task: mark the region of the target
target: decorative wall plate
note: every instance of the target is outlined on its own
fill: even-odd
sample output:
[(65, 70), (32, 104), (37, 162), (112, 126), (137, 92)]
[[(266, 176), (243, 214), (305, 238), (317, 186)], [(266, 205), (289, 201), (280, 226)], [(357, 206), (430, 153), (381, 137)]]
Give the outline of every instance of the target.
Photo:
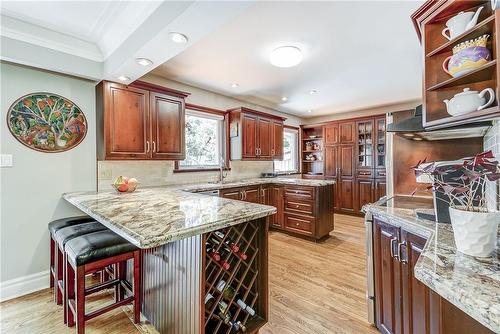
[(7, 121), (9, 129), (15, 138), (24, 145), (34, 150), (51, 153), (66, 151), (76, 146), (84, 139), (87, 132), (87, 122), (84, 114), (80, 108), (74, 103), (68, 99), (56, 94), (42, 93), (32, 93), (24, 96), (15, 101), (11, 106), (7, 115)]

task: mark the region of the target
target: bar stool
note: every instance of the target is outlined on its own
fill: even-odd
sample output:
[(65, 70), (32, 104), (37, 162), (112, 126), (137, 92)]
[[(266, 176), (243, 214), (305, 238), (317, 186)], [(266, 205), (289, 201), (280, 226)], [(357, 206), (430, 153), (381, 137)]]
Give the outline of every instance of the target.
[(59, 229), (70, 226), (87, 222), (94, 221), (94, 219), (88, 216), (81, 216), (75, 217), (64, 218), (52, 221), (48, 225), (50, 236), (50, 266), (49, 271), (50, 275), (50, 288), (54, 287), (55, 277), (55, 252), (56, 246), (55, 239), (55, 234)]
[[(70, 327), (76, 324), (77, 334), (83, 334), (86, 321), (119, 307), (130, 303), (134, 303), (134, 323), (140, 323), (140, 285), (141, 275), (140, 250), (136, 247), (110, 230), (105, 230), (98, 232), (90, 233), (69, 240), (65, 245), (66, 261), (65, 278), (67, 323)], [(85, 315), (85, 296), (113, 286), (115, 287), (115, 302)], [(117, 270), (114, 278), (87, 288), (85, 286), (85, 275), (105, 269), (108, 265), (117, 265)], [(125, 273), (126, 261), (133, 258), (133, 289), (126, 280)]]
[[(66, 262), (66, 258), (64, 250), (64, 245), (70, 240), (74, 238), (86, 234), (106, 230), (106, 227), (98, 222), (94, 221), (93, 222), (89, 222), (66, 227), (58, 230), (55, 234), (56, 250), (57, 253), (55, 257), (55, 279), (56, 281), (54, 291), (54, 300), (58, 306), (59, 305), (66, 301), (64, 285), (65, 285), (64, 274), (65, 269), (64, 265)], [(64, 324), (67, 320), (66, 308), (64, 304)], [(100, 272), (101, 280), (103, 280), (103, 272)]]

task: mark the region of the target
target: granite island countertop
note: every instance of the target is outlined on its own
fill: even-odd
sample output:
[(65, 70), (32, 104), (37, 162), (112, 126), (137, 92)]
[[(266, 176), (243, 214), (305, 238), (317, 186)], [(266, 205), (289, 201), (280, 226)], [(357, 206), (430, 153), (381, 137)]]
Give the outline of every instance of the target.
[(90, 216), (140, 248), (151, 248), (167, 243), (256, 219), (268, 216), (276, 213), (276, 207), (192, 193), (180, 190), (152, 187), (150, 188), (141, 188), (132, 193), (119, 193), (115, 191), (101, 192), (76, 192), (63, 194), (63, 198)]
[(417, 203), (412, 207), (409, 200), (404, 206), (382, 200), (377, 203), (365, 206), (364, 210), (375, 217), (379, 217), (393, 225), (401, 227), (409, 231), (427, 238), (427, 242), (422, 253), (417, 262), (414, 269), (415, 277), (434, 291), (492, 331), (500, 334), (500, 252), (498, 248), (491, 258), (476, 258), (462, 254), (456, 250), (451, 224), (440, 224), (416, 217), (415, 209), (420, 209), (421, 205)]

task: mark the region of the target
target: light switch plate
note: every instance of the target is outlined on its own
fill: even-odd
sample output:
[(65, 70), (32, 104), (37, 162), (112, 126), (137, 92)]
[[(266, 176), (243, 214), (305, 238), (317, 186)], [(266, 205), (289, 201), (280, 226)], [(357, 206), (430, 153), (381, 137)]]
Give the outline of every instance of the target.
[(13, 165), (13, 158), (12, 154), (0, 154), (0, 167), (12, 167)]

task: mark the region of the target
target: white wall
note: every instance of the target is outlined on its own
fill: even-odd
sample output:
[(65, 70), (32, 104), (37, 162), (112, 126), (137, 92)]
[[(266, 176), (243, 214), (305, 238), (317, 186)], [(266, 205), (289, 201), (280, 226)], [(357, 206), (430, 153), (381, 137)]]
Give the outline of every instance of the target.
[[(48, 222), (54, 219), (75, 215), (82, 215), (79, 211), (61, 199), (61, 194), (69, 191), (96, 190), (95, 91), (93, 82), (25, 67), (4, 63), (0, 63), (1, 85), (0, 148), (1, 154), (13, 154), (14, 166), (0, 169), (0, 186), (1, 190), (0, 209), (0, 249), (1, 255), (0, 278), (1, 284), (0, 291), (2, 299), (48, 286), (49, 246)], [(88, 121), (88, 133), (83, 142), (74, 149), (60, 153), (43, 153), (32, 150), (19, 143), (9, 132), (6, 121), (6, 115), (11, 104), (18, 98), (26, 94), (39, 91), (55, 93), (70, 99), (82, 109)]]

